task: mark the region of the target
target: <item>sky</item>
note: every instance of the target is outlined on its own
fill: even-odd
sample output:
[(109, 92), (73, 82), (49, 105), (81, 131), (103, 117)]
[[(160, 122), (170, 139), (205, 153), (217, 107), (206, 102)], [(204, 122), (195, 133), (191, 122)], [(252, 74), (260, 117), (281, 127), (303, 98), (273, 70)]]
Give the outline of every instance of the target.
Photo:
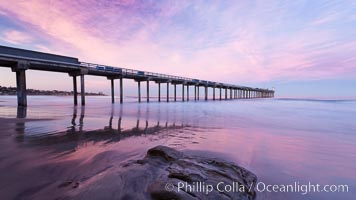
[[(81, 61), (96, 63), (163, 73), (213, 81), (263, 88), (275, 88), (277, 97), (298, 97), (349, 98), (356, 97), (356, 0), (320, 0), (316, 1), (304, 0), (274, 0), (248, 1), (244, 0), (210, 1), (183, 1), (156, 0), (148, 1), (124, 0), (120, 1), (72, 0), (0, 0), (0, 45), (22, 48), (76, 57)], [(33, 71), (27, 71), (27, 88), (46, 89), (72, 90), (71, 79), (67, 74)], [(86, 77), (86, 91), (102, 92), (109, 93), (110, 87), (109, 81), (101, 77)], [(7, 68), (0, 68), (0, 86), (15, 86), (15, 75)], [(134, 82), (125, 80), (128, 93), (136, 93)]]

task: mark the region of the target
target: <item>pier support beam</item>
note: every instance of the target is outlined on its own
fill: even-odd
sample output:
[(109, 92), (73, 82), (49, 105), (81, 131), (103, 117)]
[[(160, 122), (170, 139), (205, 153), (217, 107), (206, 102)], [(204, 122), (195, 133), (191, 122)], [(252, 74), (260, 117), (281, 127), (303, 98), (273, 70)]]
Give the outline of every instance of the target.
[(176, 84), (174, 84), (174, 100), (176, 103)]
[(14, 66), (12, 67), (12, 71), (15, 72), (16, 72), (16, 78), (17, 96), (18, 106), (21, 107), (26, 107), (27, 105), (27, 100), (26, 81), (26, 70), (28, 69), (29, 65), (28, 63), (24, 62), (19, 62)]
[(189, 85), (187, 85), (187, 101), (189, 101)]
[(123, 102), (123, 78), (122, 77), (118, 80), (121, 80), (119, 81), (120, 83), (120, 104), (124, 103)]
[(225, 88), (225, 100), (227, 100), (227, 88)]
[(197, 89), (196, 91), (197, 87), (195, 84), (194, 89), (194, 98), (195, 102), (197, 99)]
[(77, 77), (76, 76), (72, 76), (73, 78), (73, 93), (74, 101), (74, 105), (77, 105), (78, 104), (77, 95)]
[(26, 107), (27, 105), (27, 99), (26, 82), (26, 71), (24, 70), (17, 70), (16, 73), (16, 78), (17, 90), (17, 94), (18, 106), (22, 107)]
[(147, 86), (146, 88), (146, 92), (147, 98), (146, 96), (147, 100), (146, 98), (148, 104), (149, 100), (149, 80), (147, 80), (146, 85)]
[(141, 81), (137, 81), (138, 85), (138, 102), (141, 103)]
[(232, 88), (230, 88), (230, 99), (232, 99)]
[(197, 86), (197, 98), (198, 102), (200, 98), (199, 90), (199, 86)]
[(158, 100), (160, 103), (161, 99), (161, 83), (158, 83)]
[(169, 102), (169, 83), (168, 81), (166, 85), (167, 89), (167, 93), (166, 91), (167, 95), (166, 101)]
[(110, 79), (111, 81), (111, 95), (112, 103), (114, 103), (114, 79)]
[(84, 74), (82, 74), (80, 75), (81, 83), (81, 105), (85, 105), (85, 85)]
[(215, 100), (215, 85), (213, 88), (213, 100)]
[(205, 101), (209, 100), (208, 99), (208, 88), (209, 87), (205, 86)]
[(222, 88), (221, 87), (219, 88), (220, 92), (220, 98), (218, 99), (222, 100)]
[(185, 95), (184, 88), (184, 84), (182, 84), (182, 100), (184, 103), (185, 99)]

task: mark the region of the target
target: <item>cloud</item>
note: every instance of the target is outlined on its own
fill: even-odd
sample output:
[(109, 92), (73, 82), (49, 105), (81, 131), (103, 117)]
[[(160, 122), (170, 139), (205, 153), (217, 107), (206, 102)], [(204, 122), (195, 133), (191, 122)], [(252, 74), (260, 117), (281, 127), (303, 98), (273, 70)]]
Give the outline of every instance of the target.
[(29, 43), (33, 42), (33, 37), (24, 32), (22, 32), (15, 30), (5, 30), (1, 35), (1, 40), (2, 40), (8, 43), (13, 44), (18, 44)]
[[(34, 43), (34, 48), (78, 57), (83, 61), (94, 62), (144, 70), (227, 82), (258, 82), (272, 80), (295, 80), (320, 79), (336, 76), (349, 76), (356, 73), (354, 54), (356, 48), (354, 44), (356, 32), (347, 24), (343, 25), (344, 20), (352, 11), (354, 6), (346, 3), (335, 3), (331, 1), (315, 2), (305, 5), (301, 2), (272, 2), (259, 1), (255, 2), (237, 1), (216, 2), (184, 1), (150, 1), (140, 2), (132, 0), (108, 2), (90, 0), (86, 1), (48, 1), (40, 0), (9, 2), (0, 0), (1, 4), (0, 11), (27, 30), (35, 31), (45, 42)], [(13, 42), (20, 44), (25, 41), (30, 42), (31, 36), (25, 37), (10, 33)], [(353, 19), (351, 14), (346, 21), (351, 23)]]

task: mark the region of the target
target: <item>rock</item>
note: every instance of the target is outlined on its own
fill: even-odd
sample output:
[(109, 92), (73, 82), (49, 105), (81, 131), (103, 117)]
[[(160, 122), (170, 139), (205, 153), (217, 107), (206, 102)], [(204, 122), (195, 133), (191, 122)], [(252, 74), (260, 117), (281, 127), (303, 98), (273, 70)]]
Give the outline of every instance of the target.
[(183, 155), (182, 153), (171, 148), (164, 146), (158, 146), (148, 150), (146, 159), (155, 158), (161, 158), (167, 161), (174, 161), (180, 159)]
[[(243, 168), (231, 163), (221, 160), (207, 158), (203, 158), (191, 156), (187, 156), (180, 152), (171, 148), (163, 146), (158, 146), (148, 150), (146, 157), (142, 161), (143, 165), (152, 165), (157, 166), (158, 162), (161, 171), (155, 181), (148, 185), (148, 191), (153, 199), (255, 199), (255, 190), (249, 191), (250, 186), (255, 185), (257, 178), (254, 174)], [(236, 191), (219, 192), (216, 186), (220, 183), (220, 189), (225, 191), (222, 182), (228, 185), (240, 187), (240, 190)], [(213, 187), (212, 191), (205, 191), (209, 185)], [(187, 187), (180, 188), (178, 192), (178, 186), (182, 185), (187, 185)], [(195, 186), (195, 189), (190, 188)], [(172, 188), (166, 188), (168, 186)]]
[[(181, 152), (165, 146), (158, 146), (148, 150), (145, 158), (138, 160), (132, 160), (116, 165), (102, 173), (94, 175), (85, 179), (81, 179), (80, 186), (74, 190), (72, 189), (67, 191), (73, 199), (142, 199), (165, 200), (180, 200), (209, 199), (214, 200), (218, 199), (241, 200), (250, 200), (255, 199), (254, 185), (256, 184), (257, 178), (253, 173), (241, 167), (229, 162), (223, 160), (186, 155)], [(221, 190), (224, 190), (224, 185), (235, 187), (235, 191), (218, 191), (217, 188), (218, 184)], [(75, 181), (62, 184), (61, 187), (76, 186)], [(252, 186), (252, 191), (247, 190)]]

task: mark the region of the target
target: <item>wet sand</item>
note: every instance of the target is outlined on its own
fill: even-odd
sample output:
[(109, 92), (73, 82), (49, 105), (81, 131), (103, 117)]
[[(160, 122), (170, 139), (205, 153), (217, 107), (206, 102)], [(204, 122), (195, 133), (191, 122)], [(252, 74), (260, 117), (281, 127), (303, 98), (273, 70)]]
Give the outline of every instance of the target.
[[(198, 198), (211, 199), (255, 199), (255, 191), (247, 192), (234, 192), (222, 194), (216, 191), (212, 191), (208, 195), (203, 192), (189, 192), (168, 191), (164, 188), (167, 183), (172, 184), (177, 188), (178, 182), (187, 182), (191, 183), (208, 181), (216, 185), (219, 181), (236, 182), (247, 188), (258, 180), (254, 174), (232, 163), (216, 158), (209, 158), (187, 155), (168, 147), (160, 146), (148, 150), (147, 155), (143, 156), (142, 151), (124, 152), (117, 150), (109, 150), (101, 151), (93, 150), (88, 143), (103, 141), (107, 144), (141, 134), (139, 129), (119, 133), (109, 128), (98, 131), (85, 132), (72, 130), (49, 137), (37, 138), (26, 138), (21, 132), (27, 122), (48, 121), (43, 119), (0, 118), (2, 149), (0, 156), (0, 170), (7, 173), (0, 173), (0, 196), (4, 199), (194, 199)], [(160, 134), (161, 130), (185, 128), (177, 126), (178, 127), (157, 127), (146, 129), (144, 134)]]

